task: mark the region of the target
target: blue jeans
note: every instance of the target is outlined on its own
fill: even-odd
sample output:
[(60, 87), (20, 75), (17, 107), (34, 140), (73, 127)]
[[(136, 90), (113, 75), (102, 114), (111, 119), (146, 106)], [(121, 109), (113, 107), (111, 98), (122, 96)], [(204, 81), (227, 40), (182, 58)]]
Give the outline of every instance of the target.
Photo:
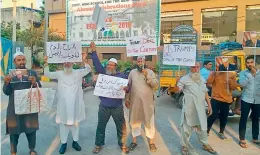
[(247, 121), (249, 115), (250, 109), (252, 112), (251, 114), (252, 118), (252, 132), (253, 138), (254, 140), (258, 140), (259, 132), (259, 126), (260, 108), (260, 104), (254, 104), (248, 103), (242, 100), (241, 103), (241, 115), (239, 125), (239, 136), (240, 140), (245, 140), (246, 127)]

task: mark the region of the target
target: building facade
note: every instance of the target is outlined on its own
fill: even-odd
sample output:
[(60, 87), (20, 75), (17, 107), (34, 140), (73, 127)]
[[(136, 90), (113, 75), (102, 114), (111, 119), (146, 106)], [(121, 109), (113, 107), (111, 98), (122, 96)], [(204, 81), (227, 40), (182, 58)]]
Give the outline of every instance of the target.
[[(24, 7), (31, 8), (32, 5), (34, 10), (36, 7), (36, 0), (16, 0), (17, 2), (16, 6), (19, 7)], [(1, 0), (2, 2), (1, 6), (2, 5), (1, 9), (2, 8), (9, 8), (13, 7), (13, 0)]]
[[(16, 16), (16, 22), (20, 24), (21, 29), (25, 29), (29, 28), (32, 24), (32, 20), (33, 21), (39, 22), (41, 19), (39, 12), (41, 12), (38, 10), (25, 7), (17, 7)], [(1, 22), (8, 23), (13, 21), (13, 7), (9, 8), (2, 8), (1, 11)]]
[[(243, 39), (243, 31), (260, 31), (260, 0), (162, 0), (161, 11), (161, 36), (165, 43), (170, 42), (170, 35), (172, 30), (179, 25), (184, 25), (182, 24), (193, 26), (197, 30), (199, 38), (198, 39), (198, 49), (209, 49), (210, 45), (219, 43), (225, 41), (236, 41), (242, 43)], [(48, 1), (47, 5), (50, 15), (50, 28), (57, 30), (58, 33), (65, 35), (66, 31), (66, 0), (55, 0), (51, 1)], [(101, 58), (105, 58), (109, 56), (113, 56), (119, 58), (124, 61), (129, 60), (126, 56), (125, 48), (103, 47), (105, 48), (99, 48), (99, 55)], [(148, 58), (148, 64), (153, 67), (156, 64), (157, 56), (152, 56)], [(253, 52), (249, 48), (244, 51), (249, 54)], [(259, 49), (256, 53), (260, 55)], [(85, 47), (83, 50), (87, 50)]]

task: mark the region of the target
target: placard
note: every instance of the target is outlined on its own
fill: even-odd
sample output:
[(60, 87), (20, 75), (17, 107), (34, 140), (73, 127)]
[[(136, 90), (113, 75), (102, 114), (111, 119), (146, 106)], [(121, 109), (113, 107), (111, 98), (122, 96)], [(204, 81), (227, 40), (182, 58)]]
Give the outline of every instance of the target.
[(216, 57), (215, 60), (215, 71), (222, 72), (232, 72), (237, 71), (239, 70), (237, 69), (241, 67), (238, 67), (238, 60), (237, 56), (218, 56), (220, 57)]
[[(83, 46), (89, 46), (90, 42), (94, 41), (97, 46), (113, 46), (122, 47), (126, 46), (126, 38), (134, 36), (148, 36), (153, 37), (156, 42), (157, 46), (159, 46), (160, 20), (160, 12), (161, 0), (142, 0), (134, 1), (112, 0), (67, 0), (67, 8), (66, 12), (67, 20), (66, 18), (67, 24), (66, 26), (67, 30), (67, 41), (81, 41)], [(101, 24), (104, 20), (106, 25)], [(106, 17), (106, 19), (102, 19), (102, 17)], [(100, 7), (104, 10), (98, 8)], [(96, 13), (93, 12), (96, 10)]]
[(243, 42), (243, 47), (246, 48), (260, 48), (260, 32), (252, 31), (246, 31), (245, 33), (244, 31)]
[(48, 63), (56, 63), (73, 62), (82, 62), (82, 52), (81, 43), (79, 42), (47, 42), (47, 49)]
[(196, 45), (192, 44), (166, 44), (164, 45), (163, 58), (163, 64), (166, 65), (172, 65), (189, 66), (195, 66), (196, 60)]
[(125, 98), (125, 92), (122, 88), (123, 86), (127, 86), (129, 80), (112, 76), (105, 75), (103, 74), (99, 74), (94, 91), (94, 95), (99, 96), (110, 98), (121, 98), (121, 99)]
[(156, 40), (154, 39), (155, 38), (142, 36), (138, 37), (139, 36), (135, 37), (127, 38), (127, 44), (126, 49), (127, 53), (127, 57), (133, 56), (148, 55), (157, 55), (157, 51)]
[(29, 70), (25, 69), (11, 69), (9, 70), (9, 74), (11, 77), (11, 83), (24, 82), (28, 82), (29, 80), (29, 74), (30, 76)]

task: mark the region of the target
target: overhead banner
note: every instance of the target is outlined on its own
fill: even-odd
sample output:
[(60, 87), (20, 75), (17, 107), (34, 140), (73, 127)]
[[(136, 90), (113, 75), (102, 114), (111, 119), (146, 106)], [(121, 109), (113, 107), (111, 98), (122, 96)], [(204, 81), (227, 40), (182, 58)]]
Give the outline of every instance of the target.
[(196, 60), (196, 45), (192, 44), (164, 44), (163, 60), (163, 64), (166, 65), (172, 65), (189, 66), (195, 66)]
[(97, 46), (126, 46), (126, 38), (129, 38), (137, 36), (145, 36), (151, 38), (155, 41), (157, 46), (159, 46), (160, 20), (160, 12), (161, 0), (137, 0), (133, 1), (127, 0), (67, 0), (67, 41), (81, 41), (83, 46), (89, 46), (90, 42), (93, 41), (95, 42)]

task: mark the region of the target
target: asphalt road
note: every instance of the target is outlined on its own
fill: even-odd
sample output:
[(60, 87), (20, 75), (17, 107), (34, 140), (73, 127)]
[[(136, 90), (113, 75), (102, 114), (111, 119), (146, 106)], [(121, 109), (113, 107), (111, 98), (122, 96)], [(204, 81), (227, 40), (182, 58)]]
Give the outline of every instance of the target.
[[(142, 136), (138, 137), (138, 148), (129, 154), (136, 155), (147, 155), (151, 154), (158, 155), (181, 155), (180, 151), (181, 147), (180, 142), (180, 133), (178, 129), (180, 121), (181, 110), (174, 105), (172, 100), (173, 99), (166, 95), (156, 99), (156, 122), (157, 132), (155, 141), (158, 149), (156, 153), (149, 152), (149, 147), (143, 131)], [(247, 126), (247, 139), (249, 144), (249, 148), (243, 150), (238, 144), (238, 128), (239, 118), (229, 118), (226, 130), (226, 135), (228, 139), (224, 141), (219, 139), (216, 134), (219, 129), (217, 122), (214, 126), (213, 130), (210, 134), (209, 138), (209, 142), (216, 151), (221, 155), (260, 155), (260, 147), (255, 145), (250, 142), (252, 138), (251, 133), (251, 122), (249, 119)], [(85, 92), (84, 96), (86, 107), (87, 119), (81, 123), (80, 130), (80, 138), (79, 142), (82, 148), (81, 152), (74, 151), (71, 146), (72, 140), (71, 134), (69, 137), (68, 144), (67, 155), (91, 155), (94, 146), (96, 126), (97, 126), (97, 116), (99, 101), (98, 97), (92, 95), (94, 90), (90, 89)], [(58, 151), (60, 146), (59, 131), (58, 125), (55, 122), (55, 114), (56, 106), (54, 106), (52, 110), (40, 114), (40, 129), (37, 133), (37, 144), (36, 149), (39, 155), (59, 155)], [(111, 118), (107, 126), (106, 133), (106, 144), (100, 154), (101, 155), (120, 155), (122, 154), (117, 144), (115, 124)], [(8, 97), (1, 93), (1, 155), (9, 155), (10, 147), (9, 135), (5, 135), (5, 119), (8, 102)], [(27, 140), (24, 134), (22, 134), (19, 140), (18, 151), (18, 155), (27, 155), (29, 150)], [(191, 138), (191, 142), (201, 155), (210, 155), (201, 149), (201, 146), (197, 140), (197, 139), (194, 133)], [(128, 125), (127, 129), (128, 135), (128, 144), (131, 144), (131, 138), (130, 129)], [(44, 87), (56, 87), (56, 84), (52, 83), (45, 83)], [(128, 122), (128, 110), (125, 108), (125, 117)]]

